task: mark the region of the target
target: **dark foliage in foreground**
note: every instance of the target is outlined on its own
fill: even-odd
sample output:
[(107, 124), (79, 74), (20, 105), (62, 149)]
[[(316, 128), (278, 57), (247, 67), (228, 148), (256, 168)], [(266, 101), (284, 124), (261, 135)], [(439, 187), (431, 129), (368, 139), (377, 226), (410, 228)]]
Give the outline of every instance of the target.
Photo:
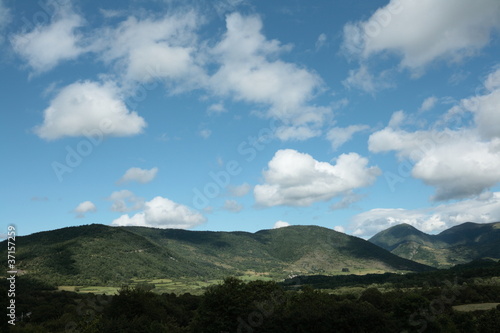
[[(10, 327), (2, 320), (1, 332), (64, 332), (68, 333), (119, 332), (219, 333), (226, 332), (277, 332), (281, 333), (296, 332), (464, 332), (497, 332), (500, 325), (500, 306), (487, 311), (457, 312), (452, 309), (453, 305), (476, 303), (500, 303), (500, 285), (474, 284), (474, 278), (495, 276), (497, 264), (481, 262), (450, 270), (453, 278), (441, 272), (441, 283), (434, 282), (419, 286), (382, 292), (378, 288), (368, 287), (358, 296), (350, 294), (330, 294), (302, 284), (301, 290), (288, 290), (274, 282), (257, 281), (245, 283), (235, 278), (226, 278), (222, 284), (209, 287), (202, 296), (166, 294), (156, 294), (146, 285), (133, 288), (123, 287), (118, 295), (110, 296), (53, 291), (47, 286), (21, 276), (18, 281), (20, 292), (17, 296), (17, 315), (32, 313)], [(3, 282), (0, 292), (5, 293), (7, 288)], [(424, 274), (419, 279), (433, 280)], [(412, 280), (417, 284), (421, 282), (416, 277)]]

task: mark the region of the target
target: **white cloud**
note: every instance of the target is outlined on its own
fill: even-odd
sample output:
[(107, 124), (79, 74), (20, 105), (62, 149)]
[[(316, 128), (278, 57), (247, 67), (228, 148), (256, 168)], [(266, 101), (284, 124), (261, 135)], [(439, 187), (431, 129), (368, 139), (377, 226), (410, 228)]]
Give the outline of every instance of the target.
[(417, 160), (422, 157), (423, 153), (435, 147), (440, 144), (449, 143), (453, 142), (452, 137), (459, 137), (459, 133), (449, 130), (444, 132), (440, 132), (436, 130), (430, 130), (410, 132), (397, 128), (390, 123), (389, 126), (370, 135), (368, 142), (368, 147), (371, 152), (377, 153), (391, 151), (396, 151), (400, 153), (400, 156), (407, 157), (411, 156), (412, 160)]
[(332, 229), (338, 232), (345, 233), (345, 228), (342, 226), (336, 226)]
[(119, 179), (117, 183), (120, 184), (133, 181), (143, 184), (150, 182), (156, 177), (158, 170), (157, 166), (151, 169), (143, 169), (136, 167), (132, 167), (127, 170), (123, 176)]
[[(287, 125), (299, 128), (303, 126), (322, 124), (325, 114), (329, 113), (331, 109), (309, 105), (310, 101), (323, 84), (321, 78), (313, 72), (294, 64), (275, 59), (279, 54), (290, 50), (290, 46), (282, 46), (278, 40), (269, 40), (261, 33), (262, 21), (258, 16), (251, 16), (245, 17), (236, 13), (227, 16), (227, 31), (222, 40), (213, 48), (212, 52), (215, 58), (220, 64), (218, 71), (211, 77), (210, 86), (217, 95), (232, 96), (234, 99), (269, 107), (265, 115), (282, 120)], [(282, 136), (287, 139), (292, 138), (290, 131)], [(304, 138), (304, 130), (294, 132)], [(306, 136), (311, 135), (310, 131)]]
[(435, 96), (431, 96), (431, 97), (426, 98), (419, 109), (419, 111), (424, 112), (430, 110), (435, 106), (438, 101), (438, 100)]
[(362, 90), (373, 95), (375, 93), (381, 90), (393, 87), (390, 79), (391, 71), (384, 71), (377, 75), (371, 73), (367, 65), (363, 64), (357, 69), (353, 70), (349, 70), (348, 77), (342, 81), (343, 85), (348, 88), (354, 88)]
[(407, 169), (408, 173), (402, 177), (412, 176), (436, 188), (434, 200), (460, 199), (474, 196), (494, 186), (500, 182), (500, 130), (498, 125), (500, 121), (499, 107), (500, 101), (500, 75), (498, 69), (489, 75), (485, 81), (486, 94), (464, 99), (457, 105), (453, 107), (436, 123), (441, 126), (452, 120), (462, 122), (462, 117), (468, 118), (466, 112), (471, 112), (474, 117), (474, 122), (468, 126), (465, 122), (461, 123), (460, 129), (452, 130), (448, 128), (416, 131), (412, 132), (399, 128), (405, 121), (404, 112), (398, 112), (393, 115), (388, 127), (374, 133), (370, 136), (368, 144), (369, 150), (376, 153), (391, 151), (395, 151), (401, 160), (400, 169)]
[(186, 206), (174, 202), (166, 198), (158, 196), (144, 204), (144, 208), (143, 212), (137, 213), (131, 217), (127, 214), (115, 219), (111, 224), (115, 226), (140, 226), (160, 228), (165, 228), (188, 229), (204, 223), (206, 219), (203, 215)]
[(279, 205), (298, 206), (308, 206), (315, 202), (329, 200), (334, 197), (343, 195), (357, 188), (368, 186), (372, 184), (380, 173), (378, 167), (367, 167), (368, 160), (355, 153), (343, 154), (338, 157), (335, 165), (325, 162), (319, 162), (309, 155), (290, 149), (277, 151), (273, 158), (268, 164), (268, 169), (263, 172), (265, 184), (255, 186), (254, 191), (255, 200), (258, 205), (270, 207)]
[(241, 211), (244, 207), (235, 200), (226, 200), (224, 204), (224, 205), (223, 209), (231, 212), (235, 212), (236, 213)]
[(348, 88), (357, 88), (365, 91), (372, 94), (378, 90), (374, 81), (373, 75), (371, 74), (366, 66), (359, 66), (361, 67), (355, 70), (350, 70), (347, 78), (343, 82), (344, 86)]
[(114, 29), (101, 29), (93, 47), (100, 52), (101, 57), (105, 62), (115, 64), (118, 72), (122, 73), (125, 82), (133, 85), (134, 82), (149, 82), (155, 80), (159, 80), (167, 84), (175, 81), (175, 85), (170, 85), (169, 93), (195, 88), (205, 81), (205, 74), (195, 58), (197, 37), (195, 31), (202, 20), (195, 12), (191, 11), (186, 13), (172, 13), (157, 19), (151, 18), (139, 19), (135, 17), (130, 17)]
[(397, 128), (399, 127), (405, 122), (406, 118), (404, 111), (400, 110), (395, 112), (392, 115), (388, 125), (389, 128)]
[(484, 84), (487, 91), (484, 95), (475, 96), (461, 101), (461, 106), (465, 109), (474, 113), (474, 120), (478, 131), (482, 137), (487, 139), (500, 138), (500, 112), (500, 69), (497, 69), (488, 76)]
[(500, 181), (500, 161), (499, 157), (500, 149), (500, 138), (492, 142), (481, 142), (475, 137), (468, 137), (464, 134), (455, 142), (437, 146), (429, 151), (416, 163), (412, 172), (413, 176), (436, 188), (435, 200), (444, 200), (456, 198), (463, 198), (479, 194), (483, 191), (493, 186)]
[(287, 222), (279, 220), (280, 221), (275, 222), (274, 227), (273, 225), (273, 229), (276, 229), (290, 226), (291, 225)]
[[(72, 38), (73, 52), (61, 53), (43, 62), (44, 68), (51, 68), (62, 60), (76, 57), (83, 52), (92, 52), (108, 66), (113, 67), (118, 84), (87, 82), (77, 82), (61, 90), (46, 111), (46, 121), (36, 132), (45, 139), (54, 139), (64, 136), (82, 136), (83, 124), (91, 122), (94, 130), (96, 115), (82, 119), (68, 127), (60, 124), (79, 117), (79, 110), (84, 107), (90, 109), (107, 103), (96, 103), (92, 106), (90, 99), (83, 95), (93, 95), (92, 100), (106, 99), (115, 102), (113, 107), (123, 111), (110, 113), (104, 110), (98, 114), (126, 114), (125, 125), (109, 134), (119, 136), (141, 133), (146, 123), (133, 112), (129, 111), (117, 101), (138, 94), (138, 88), (148, 89), (159, 82), (165, 86), (169, 94), (174, 94), (200, 88), (205, 89), (213, 95), (256, 104), (255, 114), (283, 121), (277, 137), (283, 140), (304, 140), (320, 135), (323, 122), (332, 111), (330, 107), (316, 106), (311, 102), (324, 87), (321, 77), (313, 71), (293, 63), (280, 60), (279, 55), (292, 49), (292, 45), (282, 45), (278, 40), (268, 40), (262, 33), (262, 22), (259, 16), (244, 16), (238, 13), (227, 15), (227, 30), (218, 43), (211, 44), (199, 41), (198, 30), (206, 19), (195, 10), (170, 13), (156, 16), (149, 15), (131, 16), (115, 25), (107, 25), (93, 32), (86, 48), (76, 48), (84, 38), (76, 33), (84, 20), (67, 9), (66, 15), (56, 15), (51, 25), (36, 29), (34, 33), (41, 29), (49, 31), (51, 36), (55, 25), (65, 23), (58, 31), (68, 37)], [(219, 113), (227, 111), (221, 102), (208, 107), (208, 113)], [(27, 40), (19, 35), (19, 53), (26, 48), (21, 40)], [(55, 105), (59, 108), (69, 106), (74, 112), (55, 110)], [(211, 132), (204, 129), (200, 134), (206, 138)], [(33, 52), (38, 56), (44, 52)]]
[(337, 150), (339, 148), (344, 144), (352, 139), (353, 135), (359, 132), (369, 129), (369, 126), (365, 125), (351, 125), (344, 128), (339, 127), (335, 127), (330, 130), (327, 134), (327, 138), (331, 143), (333, 150)]
[(466, 0), (423, 0), (419, 1), (407, 0), (392, 0), (384, 7), (379, 9), (366, 21), (350, 23), (344, 27), (344, 39), (343, 48), (351, 55), (359, 55), (363, 60), (374, 54), (386, 51), (392, 52), (402, 56), (400, 66), (405, 67), (417, 72), (436, 59), (443, 59), (451, 61), (457, 61), (467, 56), (472, 55), (489, 43), (492, 30), (500, 28), (500, 3), (496, 0), (482, 0), (473, 2)]
[(436, 131), (423, 131), (409, 132), (398, 129), (386, 128), (371, 135), (369, 139), (369, 149), (373, 152), (396, 151), (400, 157), (401, 161), (411, 170), (411, 175), (436, 188), (434, 200), (443, 200), (463, 198), (479, 194), (486, 189), (493, 186), (500, 181), (500, 159), (498, 158), (500, 150), (500, 139), (487, 142), (481, 140), (473, 131), (467, 130), (452, 131), (446, 130), (442, 132)]
[(474, 199), (461, 201), (449, 204), (445, 204), (434, 207), (409, 210), (403, 209), (375, 209), (356, 215), (352, 220), (350, 228), (355, 236), (370, 237), (379, 232), (395, 225), (403, 223), (409, 224), (426, 233), (435, 233), (465, 222), (471, 222), (482, 223), (495, 222), (500, 220), (500, 192), (488, 192)]
[(111, 210), (117, 212), (126, 212), (141, 209), (144, 207), (144, 199), (136, 196), (129, 190), (123, 190), (119, 191), (115, 191), (106, 199), (113, 202), (112, 205)]
[(496, 70), (489, 74), (487, 78), (485, 80), (484, 85), (487, 90), (491, 92), (500, 89), (500, 68), (497, 68)]
[(141, 133), (146, 125), (145, 121), (135, 112), (130, 112), (120, 98), (120, 94), (116, 85), (110, 82), (101, 83), (89, 81), (79, 81), (62, 88), (44, 112), (44, 123), (35, 128), (35, 133), (40, 137), (47, 140), (53, 140), (68, 136), (74, 137), (97, 134), (101, 136), (128, 136)]
[(62, 61), (75, 59), (83, 53), (88, 51), (87, 47), (83, 46), (83, 37), (77, 33), (77, 29), (85, 24), (82, 17), (73, 12), (70, 8), (57, 5), (55, 13), (49, 25), (37, 25), (32, 31), (20, 33), (13, 36), (11, 40), (13, 49), (26, 60), (29, 66), (37, 73), (46, 72), (58, 65)]
[(242, 197), (248, 194), (252, 188), (250, 184), (246, 183), (243, 183), (243, 184), (236, 186), (229, 185), (227, 188), (231, 196)]
[(76, 215), (77, 218), (81, 218), (85, 217), (85, 214), (89, 212), (93, 212), (97, 211), (97, 209), (95, 205), (90, 201), (86, 201), (81, 203), (72, 211), (77, 214)]

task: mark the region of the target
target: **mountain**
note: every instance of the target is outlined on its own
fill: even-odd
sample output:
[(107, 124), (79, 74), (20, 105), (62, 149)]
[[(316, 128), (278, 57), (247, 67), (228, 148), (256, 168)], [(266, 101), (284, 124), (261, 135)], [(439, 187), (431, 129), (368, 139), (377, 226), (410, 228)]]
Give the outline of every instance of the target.
[(500, 258), (500, 222), (482, 224), (467, 222), (443, 231), (436, 235), (430, 235), (420, 231), (413, 227), (407, 224), (400, 224), (380, 232), (371, 238), (369, 241), (401, 257), (432, 266), (442, 268), (453, 266), (453, 265), (466, 263), (476, 259), (485, 258)]
[(402, 244), (409, 242), (413, 242), (421, 244), (427, 246), (432, 246), (436, 241), (433, 236), (425, 233), (408, 224), (404, 223), (390, 228), (380, 232), (371, 238), (369, 241), (377, 245), (390, 251), (392, 251)]
[[(194, 278), (202, 280), (233, 275), (263, 275), (275, 278), (281, 278), (297, 274), (339, 274), (345, 267), (352, 273), (414, 271), (430, 270), (430, 267), (399, 257), (365, 240), (317, 226), (293, 226), (277, 229), (259, 231), (255, 233), (241, 232), (224, 232), (192, 231), (173, 229), (160, 229), (141, 227), (116, 227), (94, 224), (37, 233), (17, 238), (16, 262), (21, 272), (58, 285), (96, 285), (125, 283), (133, 278), (151, 279), (166, 278)], [(4, 253), (7, 247), (4, 243), (1, 248)], [(2, 258), (8, 257), (3, 253)]]

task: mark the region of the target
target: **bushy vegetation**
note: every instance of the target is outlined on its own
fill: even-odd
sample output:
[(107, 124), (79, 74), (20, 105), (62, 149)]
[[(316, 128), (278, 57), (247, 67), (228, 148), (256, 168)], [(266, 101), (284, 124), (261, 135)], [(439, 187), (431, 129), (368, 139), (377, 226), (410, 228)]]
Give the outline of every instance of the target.
[(353, 287), (371, 285), (373, 284), (382, 285), (386, 284), (392, 287), (402, 288), (423, 287), (439, 287), (443, 281), (453, 281), (460, 284), (473, 284), (478, 279), (496, 277), (500, 277), (500, 261), (490, 260), (487, 259), (483, 260), (476, 260), (466, 264), (457, 265), (449, 269), (444, 269), (427, 272), (400, 274), (391, 273), (379, 274), (353, 275), (328, 276), (322, 275), (300, 276), (285, 280), (282, 284), (286, 289), (296, 289), (297, 286), (306, 285), (312, 286), (316, 289), (333, 289), (341, 287)]
[[(357, 281), (355, 285), (364, 287), (360, 294), (347, 293), (337, 294), (315, 289), (303, 282), (289, 289), (273, 281), (253, 281), (246, 283), (234, 277), (227, 278), (220, 284), (208, 287), (203, 295), (154, 293), (154, 285), (146, 283), (137, 284), (134, 288), (123, 286), (117, 295), (111, 296), (54, 291), (48, 286), (21, 276), (18, 282), (20, 292), (17, 296), (17, 313), (30, 314), (10, 328), (12, 332), (137, 332), (210, 333), (233, 332), (273, 332), (286, 333), (291, 332), (450, 332), (497, 332), (500, 325), (500, 306), (487, 311), (460, 312), (453, 310), (452, 305), (500, 302), (500, 285), (484, 283), (497, 274), (500, 264), (492, 262), (476, 262), (453, 270), (419, 274), (407, 280), (404, 286), (396, 283), (390, 288), (377, 288)], [(6, 332), (8, 328), (4, 320), (2, 329)], [(4, 282), (1, 289), (7, 288)]]
[[(494, 260), (480, 260), (448, 269), (435, 270), (398, 257), (366, 241), (319, 227), (291, 227), (254, 233), (193, 232), (181, 230), (163, 230), (147, 228), (115, 228), (99, 225), (90, 225), (41, 233), (19, 238), (19, 250), (16, 256), (19, 272), (16, 283), (16, 326), (9, 326), (6, 320), (0, 322), (0, 332), (63, 332), (67, 333), (120, 332), (171, 332), (175, 333), (278, 332), (497, 332), (500, 325), (500, 307), (475, 312), (481, 303), (500, 303), (500, 263)], [(382, 267), (393, 267), (393, 273), (358, 275), (351, 274)], [(176, 285), (180, 282), (196, 282), (196, 292), (186, 284), (182, 284), (182, 293), (173, 293), (165, 286)], [(299, 275), (280, 283), (271, 281), (291, 272), (322, 275)], [(7, 279), (0, 279), (0, 294), (7, 295)], [(74, 287), (94, 285), (95, 294), (77, 292), (90, 289)], [(455, 311), (452, 306), (469, 305), (470, 312)], [(115, 295), (98, 294), (106, 290), (115, 290), (119, 289)], [(422, 272), (403, 274), (395, 270), (413, 270)], [(237, 276), (241, 278), (231, 277), (219, 280), (222, 276)], [(342, 273), (342, 268), (349, 268), (350, 272)], [(266, 280), (252, 280), (264, 276)]]
[[(56, 285), (91, 286), (114, 286), (131, 283), (132, 279), (190, 278), (198, 280), (221, 279), (226, 276), (246, 275), (249, 271), (259, 275), (263, 274), (281, 280), (291, 274), (340, 274), (345, 267), (357, 272), (378, 271), (420, 271), (430, 268), (396, 256), (364, 240), (316, 226), (295, 226), (273, 230), (264, 230), (256, 233), (238, 232), (213, 232), (137, 227), (113, 227), (94, 224), (83, 226), (66, 228), (19, 237), (16, 257), (18, 269), (31, 276)], [(0, 264), (5, 265), (7, 244), (0, 243)]]

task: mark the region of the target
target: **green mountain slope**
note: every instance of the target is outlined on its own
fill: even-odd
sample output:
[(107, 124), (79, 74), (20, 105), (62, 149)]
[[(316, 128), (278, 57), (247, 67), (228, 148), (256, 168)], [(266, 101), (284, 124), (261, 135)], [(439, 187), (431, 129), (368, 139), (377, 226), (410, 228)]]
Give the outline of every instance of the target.
[(404, 224), (397, 225), (381, 232), (372, 237), (369, 241), (401, 257), (436, 267), (444, 268), (482, 258), (500, 258), (500, 222), (483, 224), (468, 222), (448, 229), (436, 235), (429, 235), (418, 230), (410, 225)]
[[(252, 233), (242, 232), (213, 232), (137, 227), (113, 227), (94, 224), (38, 233), (17, 238), (17, 265), (22, 272), (59, 285), (96, 285), (125, 283), (133, 278), (153, 279), (158, 278), (195, 278), (199, 279), (220, 278), (229, 275), (265, 275), (275, 278), (284, 278), (291, 274), (338, 274), (344, 267), (353, 272), (423, 271), (431, 268), (399, 257), (362, 239), (350, 236), (324, 228), (312, 226), (295, 226)], [(2, 245), (3, 253), (7, 247)], [(2, 253), (2, 258), (8, 257)]]

